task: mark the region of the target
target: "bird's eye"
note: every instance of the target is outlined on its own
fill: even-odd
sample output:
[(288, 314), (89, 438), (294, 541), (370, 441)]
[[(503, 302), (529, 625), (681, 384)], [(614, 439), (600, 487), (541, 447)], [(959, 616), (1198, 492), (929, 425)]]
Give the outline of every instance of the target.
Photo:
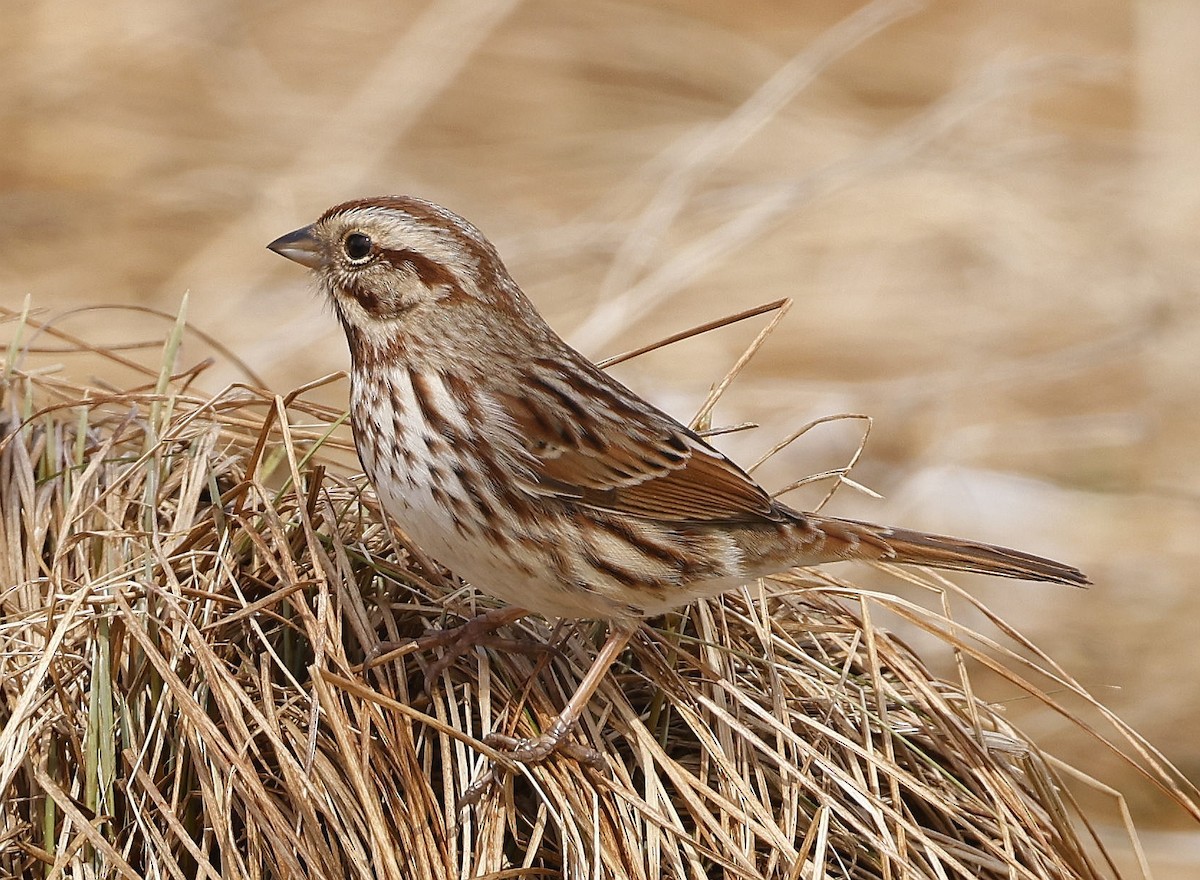
[(356, 262), (364, 261), (371, 254), (373, 245), (371, 238), (363, 233), (353, 232), (345, 237), (343, 245), (345, 253), (350, 260)]

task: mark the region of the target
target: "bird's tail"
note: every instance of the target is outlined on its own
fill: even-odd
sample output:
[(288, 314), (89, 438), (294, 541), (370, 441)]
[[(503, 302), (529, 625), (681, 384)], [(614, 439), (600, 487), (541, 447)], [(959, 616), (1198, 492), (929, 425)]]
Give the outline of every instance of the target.
[(1080, 570), (1068, 565), (1008, 548), (952, 537), (886, 527), (864, 522), (810, 514), (803, 514), (806, 524), (820, 534), (820, 554), (830, 561), (841, 559), (862, 559), (923, 566), (939, 569), (980, 573), (1033, 581), (1043, 581), (1078, 586), (1090, 585), (1090, 581)]

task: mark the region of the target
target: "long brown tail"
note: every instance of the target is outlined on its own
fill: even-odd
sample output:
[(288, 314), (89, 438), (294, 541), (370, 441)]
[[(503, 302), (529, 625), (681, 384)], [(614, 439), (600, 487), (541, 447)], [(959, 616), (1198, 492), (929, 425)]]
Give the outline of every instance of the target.
[(1069, 565), (1004, 547), (951, 537), (886, 527), (864, 522), (804, 513), (804, 519), (813, 527), (826, 535), (823, 550), (829, 559), (865, 559), (923, 566), (940, 569), (980, 573), (1034, 581), (1042, 581), (1081, 586), (1092, 583), (1081, 571)]

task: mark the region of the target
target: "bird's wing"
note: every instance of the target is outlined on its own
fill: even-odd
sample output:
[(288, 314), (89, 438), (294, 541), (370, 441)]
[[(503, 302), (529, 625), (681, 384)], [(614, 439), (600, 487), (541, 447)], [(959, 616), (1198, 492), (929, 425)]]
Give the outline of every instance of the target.
[(573, 499), (584, 505), (647, 518), (683, 522), (779, 522), (787, 515), (750, 476), (692, 431), (649, 404), (583, 359), (573, 364), (538, 360), (538, 368), (528, 374), (522, 393), (498, 396), (517, 436), (531, 457), (535, 492)]

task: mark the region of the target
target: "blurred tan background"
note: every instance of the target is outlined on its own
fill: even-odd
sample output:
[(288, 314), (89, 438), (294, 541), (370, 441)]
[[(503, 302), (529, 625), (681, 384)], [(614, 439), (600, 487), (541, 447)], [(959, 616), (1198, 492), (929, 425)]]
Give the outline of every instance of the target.
[[(978, 579), (968, 583), (1196, 779), (1200, 776), (1200, 459), (1200, 234), (1200, 5), (1190, 0), (1030, 0), (905, 3), (547, 0), (246, 4), (222, 0), (8, 0), (0, 42), (0, 298), (18, 309), (27, 293), (46, 314), (89, 304), (141, 304), (173, 313), (187, 290), (190, 322), (214, 335), (281, 391), (346, 366), (339, 330), (298, 269), (263, 246), (345, 198), (400, 191), (438, 200), (477, 223), (497, 244), (519, 282), (566, 338), (597, 358), (777, 297), (794, 297), (795, 307), (717, 410), (716, 424), (758, 421), (763, 427), (720, 443), (746, 464), (807, 419), (848, 411), (873, 415), (873, 435), (854, 477), (886, 496), (880, 501), (842, 490), (831, 511), (1004, 542), (1079, 564), (1097, 583), (1088, 593)], [(1013, 701), (1013, 718), (1067, 760), (1125, 790), (1145, 827), (1158, 876), (1195, 876), (1200, 846), (1182, 815), (1060, 718)], [(617, 369), (636, 388), (686, 419), (762, 325), (761, 319), (681, 344)], [(856, 447), (860, 425), (847, 421), (817, 428), (757, 472), (770, 487), (846, 462)], [(141, 314), (87, 313), (63, 319), (60, 327), (98, 341), (132, 343), (160, 338), (165, 322)], [(246, 377), (224, 360), (203, 381), (211, 391)], [(789, 495), (795, 505), (816, 504), (824, 485)], [(1118, 808), (1101, 800), (1101, 824), (1116, 825)], [(999, 683), (985, 696), (1002, 704), (1014, 691)], [(331, 403), (345, 399), (341, 383), (321, 391)], [(90, 369), (79, 357), (63, 356), (66, 370)], [(190, 361), (209, 353), (193, 340)]]

